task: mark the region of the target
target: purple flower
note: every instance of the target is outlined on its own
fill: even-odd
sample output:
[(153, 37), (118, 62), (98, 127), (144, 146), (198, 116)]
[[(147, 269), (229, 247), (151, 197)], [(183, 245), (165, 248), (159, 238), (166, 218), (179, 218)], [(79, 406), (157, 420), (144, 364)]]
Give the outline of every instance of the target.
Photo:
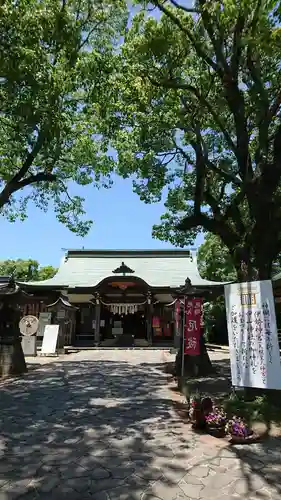
[(228, 433), (233, 436), (244, 437), (250, 436), (252, 432), (247, 425), (244, 420), (239, 417), (233, 417), (233, 419), (228, 422), (227, 429)]

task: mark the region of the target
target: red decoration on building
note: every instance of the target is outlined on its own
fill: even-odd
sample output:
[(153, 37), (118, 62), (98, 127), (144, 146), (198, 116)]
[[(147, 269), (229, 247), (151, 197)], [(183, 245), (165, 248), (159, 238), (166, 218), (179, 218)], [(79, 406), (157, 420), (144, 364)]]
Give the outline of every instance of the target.
[(152, 327), (155, 328), (160, 328), (160, 318), (156, 316), (155, 315), (152, 319)]
[(201, 327), (202, 305), (202, 299), (199, 298), (193, 299), (186, 298), (184, 303), (185, 317), (185, 325), (184, 329), (185, 345), (184, 353), (190, 355), (200, 355), (200, 340), (202, 328)]

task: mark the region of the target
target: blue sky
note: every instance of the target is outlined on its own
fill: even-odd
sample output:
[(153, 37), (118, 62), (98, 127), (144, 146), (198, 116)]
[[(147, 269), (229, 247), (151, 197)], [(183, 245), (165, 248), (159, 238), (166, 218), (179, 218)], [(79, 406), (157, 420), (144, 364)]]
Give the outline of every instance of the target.
[[(117, 178), (111, 190), (96, 190), (90, 186), (83, 188), (82, 192), (86, 200), (87, 217), (95, 221), (88, 235), (84, 238), (77, 237), (56, 220), (55, 216), (51, 209), (46, 214), (38, 210), (34, 206), (30, 206), (28, 220), (24, 222), (10, 223), (0, 217), (0, 227), (1, 241), (0, 260), (22, 258), (33, 258), (39, 261), (41, 265), (51, 265), (58, 266), (61, 256), (65, 253), (63, 249), (72, 248), (113, 249), (152, 249), (171, 248), (171, 244), (152, 239), (151, 233), (152, 225), (159, 222), (160, 217), (164, 210), (163, 202), (151, 205), (147, 205), (140, 201), (138, 196), (132, 190), (131, 181)], [(203, 238), (199, 237), (196, 242), (196, 247), (202, 243)]]

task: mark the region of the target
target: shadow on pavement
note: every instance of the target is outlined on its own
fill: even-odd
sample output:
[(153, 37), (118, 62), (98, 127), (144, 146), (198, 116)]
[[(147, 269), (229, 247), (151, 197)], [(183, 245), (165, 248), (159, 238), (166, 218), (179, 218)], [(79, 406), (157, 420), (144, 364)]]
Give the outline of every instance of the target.
[[(172, 478), (182, 476), (186, 473), (179, 460), (171, 465), (171, 472), (169, 476), (169, 461), (187, 447), (181, 435), (175, 436), (178, 423), (170, 414), (170, 401), (161, 395), (161, 388), (165, 383), (162, 373), (139, 366), (133, 366), (124, 362), (100, 361), (86, 361), (74, 362), (69, 361), (52, 363), (29, 373), (26, 377), (6, 383), (0, 390), (0, 499), (63, 498), (67, 496), (70, 500), (78, 498), (108, 498), (103, 491), (110, 490), (111, 500), (126, 498), (136, 499), (156, 481), (161, 480), (164, 489), (175, 487), (176, 481)], [(166, 440), (160, 438), (163, 432)]]
[(166, 499), (171, 500), (189, 498), (226, 500), (236, 498), (280, 500), (281, 490), (280, 480), (281, 470), (280, 439), (273, 439), (246, 446), (229, 446), (207, 436), (196, 435), (172, 415), (168, 392), (165, 388), (167, 376), (160, 366), (151, 364), (134, 365), (121, 361), (72, 361), (66, 360), (45, 365), (22, 378), (7, 382), (0, 390), (0, 500), (60, 499), (131, 500)]

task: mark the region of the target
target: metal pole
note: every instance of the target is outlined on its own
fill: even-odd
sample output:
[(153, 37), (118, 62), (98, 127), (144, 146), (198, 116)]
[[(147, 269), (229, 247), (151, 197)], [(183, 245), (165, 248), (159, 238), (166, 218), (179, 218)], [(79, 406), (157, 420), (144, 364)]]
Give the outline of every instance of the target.
[(181, 368), (181, 377), (184, 377), (184, 359), (185, 341), (185, 304), (185, 296), (184, 298), (184, 306), (183, 310), (182, 327), (182, 351)]

